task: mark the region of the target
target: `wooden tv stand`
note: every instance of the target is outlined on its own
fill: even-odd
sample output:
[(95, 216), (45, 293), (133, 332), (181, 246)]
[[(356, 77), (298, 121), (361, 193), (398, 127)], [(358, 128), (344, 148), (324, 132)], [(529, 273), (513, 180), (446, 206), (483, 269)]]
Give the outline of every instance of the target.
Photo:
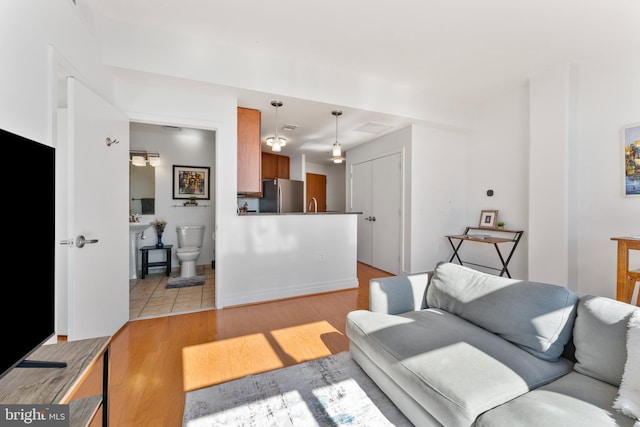
[[(95, 338), (47, 345), (43, 345), (30, 355), (27, 360), (66, 362), (68, 367), (62, 368), (14, 368), (0, 379), (0, 404), (69, 404), (70, 426), (86, 426), (93, 425), (94, 417), (102, 409), (102, 426), (108, 426), (108, 383), (109, 351), (110, 337)], [(87, 377), (91, 374), (94, 368), (102, 370), (102, 394), (78, 398), (74, 396)]]

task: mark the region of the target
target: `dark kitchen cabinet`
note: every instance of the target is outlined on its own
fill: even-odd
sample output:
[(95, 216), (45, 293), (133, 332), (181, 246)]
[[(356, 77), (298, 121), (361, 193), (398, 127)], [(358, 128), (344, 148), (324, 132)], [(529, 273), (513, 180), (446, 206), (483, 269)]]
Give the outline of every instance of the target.
[(290, 179), (290, 159), (288, 156), (278, 155), (267, 152), (262, 152), (262, 179), (272, 179), (279, 178)]

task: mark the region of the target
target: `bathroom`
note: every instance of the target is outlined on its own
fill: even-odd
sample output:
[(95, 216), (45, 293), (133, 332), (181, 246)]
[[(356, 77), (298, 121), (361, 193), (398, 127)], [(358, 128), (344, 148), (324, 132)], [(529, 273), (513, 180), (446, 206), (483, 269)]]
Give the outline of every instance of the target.
[[(130, 214), (136, 214), (139, 222), (148, 223), (157, 219), (168, 222), (162, 236), (162, 244), (173, 245), (172, 254), (172, 275), (179, 275), (180, 262), (175, 254), (178, 246), (176, 225), (205, 225), (203, 243), (196, 266), (212, 265), (215, 259), (213, 234), (215, 229), (215, 131), (144, 123), (130, 122), (130, 150), (159, 154), (160, 164), (155, 167), (148, 165), (143, 168), (153, 168), (146, 173), (153, 174), (155, 181), (155, 188), (152, 202), (145, 201), (146, 205), (152, 204), (153, 213), (147, 213), (149, 206), (145, 206), (145, 214), (142, 213), (140, 200), (130, 200)], [(209, 168), (209, 199), (196, 199), (197, 205), (185, 204), (188, 199), (174, 199), (174, 165), (198, 168)], [(157, 236), (154, 228), (150, 227), (138, 235), (136, 244), (137, 248), (156, 244)], [(163, 251), (149, 251), (149, 262), (163, 261), (165, 255)], [(162, 272), (163, 267), (150, 267), (149, 274)], [(138, 255), (137, 264), (137, 272), (139, 277), (141, 263)]]

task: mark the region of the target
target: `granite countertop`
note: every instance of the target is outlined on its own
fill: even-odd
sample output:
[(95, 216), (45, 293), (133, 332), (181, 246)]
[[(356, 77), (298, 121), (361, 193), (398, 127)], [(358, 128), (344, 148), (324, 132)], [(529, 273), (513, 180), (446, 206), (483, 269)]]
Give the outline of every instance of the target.
[(362, 212), (355, 212), (333, 211), (329, 211), (327, 212), (290, 212), (286, 213), (266, 212), (263, 213), (259, 212), (239, 212), (238, 215), (241, 216), (255, 216), (276, 215), (280, 216), (289, 215), (325, 215), (348, 214), (362, 214)]

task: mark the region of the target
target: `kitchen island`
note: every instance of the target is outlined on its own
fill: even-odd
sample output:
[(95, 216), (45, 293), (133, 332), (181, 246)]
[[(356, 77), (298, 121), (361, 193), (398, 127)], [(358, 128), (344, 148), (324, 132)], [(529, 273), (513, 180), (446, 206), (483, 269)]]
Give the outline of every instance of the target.
[(357, 272), (357, 212), (268, 213), (243, 212), (237, 214), (234, 226), (234, 237), (225, 249), (225, 268), (233, 270), (235, 278), (233, 286), (225, 286), (219, 301), (223, 307), (253, 303), (354, 288), (358, 287)]

